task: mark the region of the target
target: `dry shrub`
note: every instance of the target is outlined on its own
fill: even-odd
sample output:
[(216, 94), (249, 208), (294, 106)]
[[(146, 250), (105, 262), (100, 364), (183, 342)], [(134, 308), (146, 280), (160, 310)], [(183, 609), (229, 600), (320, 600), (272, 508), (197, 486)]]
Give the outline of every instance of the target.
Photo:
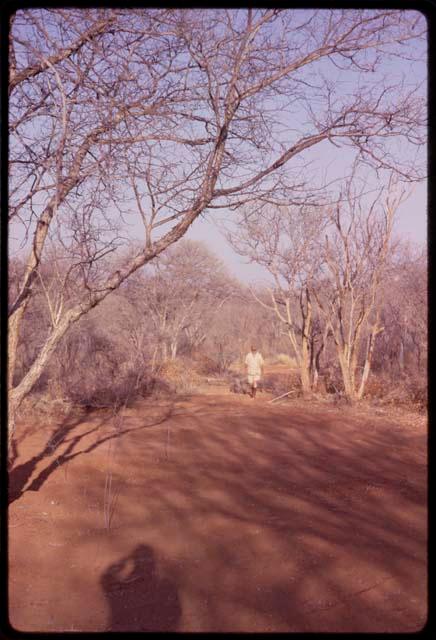
[(298, 373), (290, 372), (289, 374), (283, 375), (275, 373), (265, 375), (262, 381), (264, 390), (277, 396), (292, 390), (299, 391), (301, 390), (301, 382)]
[(407, 387), (410, 399), (413, 405), (415, 405), (419, 410), (424, 411), (428, 408), (428, 394), (427, 381), (424, 379), (412, 378), (407, 381)]
[(427, 396), (427, 381), (426, 376), (411, 375), (407, 376), (399, 376), (393, 380), (385, 375), (372, 375), (367, 382), (365, 390), (365, 397), (377, 400), (382, 404), (395, 406), (412, 407), (420, 411), (425, 411), (427, 408), (428, 397)]
[(342, 379), (339, 367), (335, 366), (330, 366), (320, 371), (317, 386), (318, 391), (322, 393), (324, 392), (328, 394), (341, 394), (344, 388)]
[(176, 392), (175, 385), (163, 379), (158, 377), (154, 377), (151, 382), (150, 395), (154, 398), (158, 398), (162, 397), (166, 398), (169, 396), (173, 396)]
[(108, 371), (104, 376), (99, 375), (99, 371), (88, 369), (87, 374), (80, 379), (76, 378), (67, 392), (67, 396), (70, 401), (76, 405), (94, 407), (110, 407), (123, 405), (127, 406), (139, 396), (145, 397), (149, 395), (153, 392), (154, 380), (146, 370), (139, 372), (131, 369), (121, 373), (121, 371), (111, 372), (110, 376)]
[(53, 398), (49, 393), (37, 391), (30, 394), (24, 399), (20, 407), (20, 416), (26, 418), (31, 416), (32, 419), (45, 418), (60, 416), (65, 416), (69, 414), (73, 408), (73, 404), (65, 399), (61, 398)]
[(47, 418), (47, 417), (64, 416), (70, 413), (74, 405), (64, 392), (63, 386), (60, 381), (53, 379), (46, 380), (42, 389), (37, 387), (24, 399), (20, 409), (20, 413), (23, 417), (27, 416)]
[(195, 369), (198, 374), (208, 376), (213, 375), (217, 375), (222, 373), (222, 367), (218, 361), (204, 354), (197, 354), (192, 361), (192, 365)]
[(96, 384), (95, 379), (88, 376), (84, 378), (82, 384), (72, 386), (69, 393), (61, 397), (62, 385), (48, 384), (45, 390), (33, 392), (23, 401), (20, 411), (22, 417), (31, 416), (37, 418), (51, 417), (68, 414), (75, 408), (84, 407), (88, 409), (101, 408), (118, 408), (124, 405), (128, 407), (139, 397), (155, 397), (173, 395), (176, 387), (163, 379), (145, 375), (139, 378), (136, 372), (129, 371), (122, 379), (119, 378), (115, 381)]
[(387, 376), (379, 375), (371, 375), (366, 383), (364, 395), (369, 398), (376, 399), (381, 399), (388, 396), (392, 388), (392, 383)]
[[(233, 393), (240, 394), (251, 394), (251, 386), (248, 382), (247, 377), (239, 374), (229, 376), (229, 391)], [(258, 382), (258, 389), (262, 392), (264, 389), (263, 381)]]
[(169, 386), (175, 393), (189, 393), (197, 391), (202, 381), (201, 377), (197, 373), (194, 368), (192, 362), (185, 360), (169, 360), (161, 365), (158, 375), (158, 379)]

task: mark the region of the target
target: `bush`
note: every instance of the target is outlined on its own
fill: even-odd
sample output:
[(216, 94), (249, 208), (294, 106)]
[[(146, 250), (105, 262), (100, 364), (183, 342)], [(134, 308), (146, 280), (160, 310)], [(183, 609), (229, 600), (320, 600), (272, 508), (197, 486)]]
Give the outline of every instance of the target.
[(88, 375), (82, 379), (81, 383), (72, 385), (67, 395), (68, 399), (72, 402), (77, 405), (93, 407), (99, 407), (127, 405), (134, 401), (139, 396), (145, 397), (153, 392), (154, 380), (149, 374), (145, 373), (140, 377), (136, 371), (129, 370), (123, 375), (116, 375), (110, 378), (100, 379), (90, 375), (90, 371), (88, 369)]
[[(247, 378), (240, 375), (233, 375), (230, 379), (229, 389), (231, 393), (242, 394), (251, 394), (251, 386), (248, 382)], [(258, 386), (260, 390), (265, 390), (262, 381)]]
[(341, 394), (344, 389), (343, 381), (341, 375), (339, 367), (335, 366), (331, 366), (325, 368), (319, 372), (319, 376), (317, 385), (318, 391), (327, 393), (328, 394)]
[(184, 360), (177, 360), (164, 363), (156, 374), (152, 375), (145, 367), (143, 372), (121, 365), (115, 370), (99, 367), (88, 368), (85, 375), (77, 369), (72, 371), (68, 380), (55, 378), (47, 379), (43, 390), (33, 392), (23, 405), (23, 413), (32, 412), (43, 415), (64, 414), (74, 407), (95, 408), (110, 408), (128, 406), (139, 397), (163, 396), (167, 397), (179, 393), (190, 393), (196, 391), (202, 380), (194, 370), (191, 362)]
[(427, 380), (425, 375), (421, 376), (417, 375), (413, 376), (398, 375), (394, 380), (385, 375), (373, 375), (368, 380), (365, 390), (364, 397), (377, 400), (382, 404), (401, 406), (411, 406), (421, 411), (426, 410), (428, 401), (427, 392)]
[(196, 373), (207, 376), (210, 375), (218, 375), (222, 373), (222, 368), (221, 364), (217, 360), (203, 354), (197, 354), (190, 364), (190, 366), (194, 368)]
[(428, 405), (428, 397), (427, 380), (420, 378), (412, 378), (407, 381), (407, 388), (409, 397), (411, 401), (418, 409), (422, 410), (426, 410)]
[(38, 420), (38, 417), (45, 419), (58, 416), (65, 416), (69, 414), (73, 408), (73, 404), (63, 399), (50, 397), (48, 394), (38, 391), (34, 391), (24, 399), (20, 408), (20, 414), (23, 416), (31, 416), (32, 420)]
[(286, 375), (274, 374), (275, 373), (265, 375), (262, 381), (264, 390), (277, 396), (292, 390), (301, 391), (301, 383), (299, 375), (296, 373), (290, 373)]
[(375, 399), (381, 399), (388, 396), (392, 388), (392, 383), (387, 376), (371, 374), (368, 379), (365, 387), (364, 394), (365, 397)]
[(157, 375), (158, 379), (169, 386), (174, 392), (191, 393), (197, 391), (202, 381), (201, 377), (197, 373), (194, 368), (192, 362), (185, 359), (183, 360), (169, 360), (162, 364)]

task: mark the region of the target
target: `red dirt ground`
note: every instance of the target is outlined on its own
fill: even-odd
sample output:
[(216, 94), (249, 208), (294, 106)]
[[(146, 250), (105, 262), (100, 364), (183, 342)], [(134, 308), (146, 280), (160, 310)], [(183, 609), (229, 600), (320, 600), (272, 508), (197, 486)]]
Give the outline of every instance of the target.
[(204, 394), (168, 401), (139, 401), (117, 418), (101, 411), (47, 425), (18, 424), (18, 456), (10, 475), (9, 544), (9, 613), (12, 626), (21, 631), (161, 630), (166, 631), (314, 631), (389, 632), (416, 631), (425, 624), (427, 613), (427, 429), (425, 418), (393, 420), (369, 412), (299, 401), (273, 405), (264, 393), (254, 400), (215, 389)]

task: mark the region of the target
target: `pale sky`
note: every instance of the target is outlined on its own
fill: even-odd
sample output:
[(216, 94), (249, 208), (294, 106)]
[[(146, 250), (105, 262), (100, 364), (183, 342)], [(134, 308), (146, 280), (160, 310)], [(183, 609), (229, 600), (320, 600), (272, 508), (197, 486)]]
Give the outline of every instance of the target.
[[(264, 269), (253, 264), (247, 264), (246, 260), (234, 252), (215, 222), (216, 211), (209, 211), (195, 221), (186, 235), (187, 238), (204, 242), (227, 266), (230, 273), (245, 283), (267, 281), (267, 274)], [(396, 215), (395, 232), (403, 238), (420, 245), (427, 245), (427, 183), (416, 184), (414, 191), (407, 201), (400, 205)], [(10, 251), (14, 254), (23, 236), (23, 229), (16, 229), (14, 234), (10, 234)], [(143, 233), (141, 223), (138, 219), (138, 225), (134, 225), (138, 230), (138, 237), (142, 237)], [(219, 215), (221, 219), (225, 214), (221, 211)], [(228, 212), (229, 220), (232, 214)]]
[[(234, 252), (213, 220), (214, 212), (210, 211), (201, 219), (197, 219), (193, 224), (187, 234), (188, 238), (205, 242), (210, 249), (227, 264), (229, 271), (243, 282), (248, 283), (268, 278), (265, 270), (253, 264), (247, 264), (246, 260)], [(427, 183), (421, 183), (415, 186), (414, 191), (407, 201), (402, 204), (397, 210), (395, 226), (394, 228), (397, 235), (414, 243), (421, 245), (427, 245)]]
[[(229, 271), (244, 282), (258, 281), (267, 276), (263, 269), (249, 264), (234, 252), (214, 222), (217, 216), (223, 218), (224, 210), (210, 210), (194, 222), (187, 234), (188, 238), (204, 241), (212, 251), (227, 264)], [(427, 245), (427, 183), (416, 184), (413, 194), (398, 208), (395, 229), (398, 235), (417, 244)], [(331, 179), (347, 175), (350, 165), (348, 152), (345, 148), (335, 149), (326, 143), (317, 146), (303, 158), (309, 161), (309, 187), (320, 187)], [(391, 83), (398, 82), (404, 73), (406, 80), (406, 84), (421, 80), (424, 87), (427, 83), (427, 68), (424, 54), (421, 62), (407, 62), (406, 60), (386, 59), (384, 68)], [(325, 60), (322, 64), (329, 68), (329, 77), (345, 95), (354, 91), (356, 80), (351, 74), (332, 70), (329, 61)], [(143, 236), (142, 223), (135, 212), (130, 219), (131, 223), (126, 231), (130, 237), (140, 240)], [(15, 225), (10, 231), (10, 248), (11, 254), (15, 253), (24, 236), (24, 229)], [(304, 127), (305, 113), (297, 111), (287, 116), (283, 115), (283, 125), (289, 124), (285, 118), (290, 116), (293, 126)], [(296, 161), (298, 167), (299, 157), (288, 164), (294, 166)], [(281, 109), (278, 109), (280, 118)]]
[[(244, 282), (253, 282), (268, 277), (265, 270), (253, 264), (247, 264), (246, 260), (236, 254), (213, 222), (215, 211), (210, 211), (205, 214), (204, 218), (196, 220), (189, 231), (187, 237), (203, 241), (227, 264), (230, 271)], [(427, 245), (427, 182), (423, 181), (414, 185), (412, 193), (407, 200), (400, 205), (396, 213), (394, 233), (403, 238), (419, 245)], [(320, 188), (330, 180), (348, 176), (354, 152), (345, 148), (339, 149), (332, 149), (331, 145), (326, 142), (317, 145), (304, 156), (310, 161), (311, 178), (313, 185), (317, 184)], [(410, 82), (420, 80), (425, 88), (427, 80), (427, 68), (424, 55), (421, 63), (411, 62), (404, 60), (387, 60), (385, 70), (388, 69), (390, 82), (399, 82), (403, 75)], [(351, 75), (337, 71), (336, 82), (343, 84), (344, 92), (353, 91), (354, 81), (347, 87)], [(298, 116), (298, 112), (293, 114), (294, 118)], [(221, 211), (219, 216), (225, 215)], [(425, 154), (425, 149), (420, 151)]]

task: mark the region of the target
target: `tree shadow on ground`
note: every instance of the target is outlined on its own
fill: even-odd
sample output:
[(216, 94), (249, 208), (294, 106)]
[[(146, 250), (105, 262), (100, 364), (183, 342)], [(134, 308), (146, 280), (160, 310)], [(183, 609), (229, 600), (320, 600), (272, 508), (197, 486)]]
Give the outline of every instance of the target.
[(110, 614), (107, 631), (158, 631), (163, 632), (176, 631), (181, 617), (181, 607), (176, 586), (168, 579), (159, 575), (158, 569), (152, 548), (148, 545), (138, 544), (133, 552), (108, 567), (101, 577), (100, 583), (109, 606)]
[[(144, 471), (143, 486), (147, 486), (147, 518), (151, 532), (158, 530), (169, 557), (182, 538), (188, 550), (185, 561), (175, 563), (174, 575), (181, 589), (187, 582), (205, 631), (323, 631), (337, 628), (352, 631), (416, 630), (423, 621), (426, 573), (425, 487), (425, 459), (419, 461), (413, 453), (413, 439), (391, 428), (376, 429), (341, 414), (321, 418), (300, 413), (258, 415), (254, 408), (244, 407), (243, 418), (231, 406), (228, 413), (217, 415), (212, 400), (209, 407), (179, 409), (171, 421), (175, 428), (167, 476), (163, 472), (156, 478)], [(148, 453), (135, 441), (138, 452), (132, 454), (131, 465), (135, 465), (134, 455), (140, 455), (142, 466)]]
[[(119, 438), (127, 433), (161, 425), (172, 415), (174, 403), (171, 403), (169, 407), (159, 419), (144, 423), (136, 427), (126, 428), (116, 424), (116, 416), (105, 416), (99, 420), (88, 430), (74, 434), (75, 429), (83, 423), (84, 419), (83, 413), (78, 417), (67, 416), (57, 427), (51, 435), (42, 451), (24, 463), (12, 468), (9, 473), (8, 499), (10, 504), (17, 500), (27, 491), (38, 491), (54, 471), (78, 456), (89, 453), (106, 442)], [(84, 448), (77, 451), (76, 448), (83, 439), (91, 435), (97, 435), (99, 430), (112, 421), (114, 423), (112, 432), (103, 434)], [(67, 445), (61, 453), (49, 461), (47, 460), (47, 464), (32, 481), (26, 489), (26, 485), (41, 460), (52, 458), (63, 445)]]
[[(288, 407), (273, 410), (264, 404), (231, 402), (222, 397), (211, 396), (186, 403), (178, 402), (163, 429), (131, 428), (120, 449), (114, 491), (123, 486), (110, 532), (96, 529), (93, 507), (102, 497), (101, 467), (86, 482), (86, 499), (80, 477), (65, 490), (64, 497), (80, 496), (80, 500), (68, 502), (70, 517), (58, 532), (78, 566), (74, 575), (83, 608), (93, 602), (87, 579), (93, 553), (119, 553), (120, 545), (141, 543), (134, 552), (118, 562), (118, 556), (106, 556), (104, 567), (117, 559), (98, 579), (110, 606), (110, 630), (241, 632), (415, 632), (425, 623), (427, 590), (427, 465), (425, 433), (401, 428), (393, 422), (381, 425), (369, 417), (355, 419), (351, 411), (318, 412)], [(165, 563), (165, 575), (171, 582), (160, 580), (151, 547)], [(20, 594), (16, 594), (17, 610), (23, 606)], [(69, 446), (73, 432), (63, 442)], [(28, 550), (19, 548), (21, 559)], [(47, 567), (43, 579), (52, 575)], [(91, 427), (84, 423), (81, 433)], [(71, 531), (81, 532), (72, 538)]]

